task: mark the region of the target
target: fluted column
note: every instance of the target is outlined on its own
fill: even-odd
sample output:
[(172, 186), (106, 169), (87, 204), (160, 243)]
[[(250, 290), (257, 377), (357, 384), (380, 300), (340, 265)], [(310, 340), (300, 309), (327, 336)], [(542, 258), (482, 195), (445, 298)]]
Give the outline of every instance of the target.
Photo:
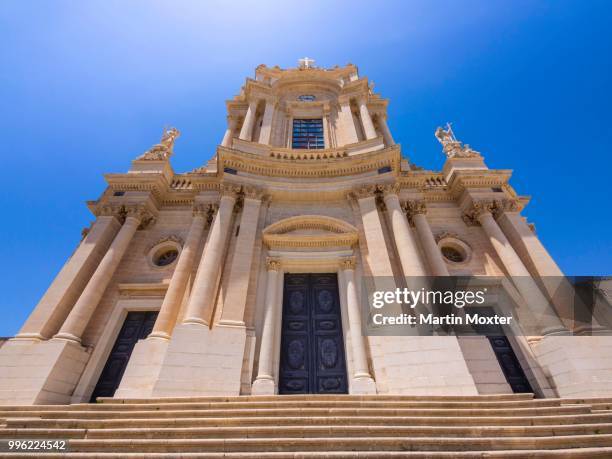
[(472, 207), (463, 215), (467, 224), (480, 223), (495, 251), (502, 262), (508, 274), (527, 303), (530, 311), (538, 316), (545, 316), (546, 326), (543, 333), (553, 333), (566, 330), (550, 306), (547, 300), (531, 276), (529, 272), (494, 219), (493, 213), (496, 209), (495, 203), (490, 201), (473, 202)]
[(341, 278), (343, 281), (346, 294), (347, 308), (352, 355), (353, 361), (354, 379), (364, 379), (373, 382), (372, 378), (370, 374), (364, 338), (362, 332), (362, 326), (361, 315), (354, 275), (355, 269), (355, 258), (350, 258), (341, 261)]
[(187, 285), (188, 279), (191, 274), (197, 250), (201, 241), (207, 218), (212, 210), (212, 206), (196, 205), (193, 210), (193, 219), (184, 245), (182, 249), (161, 307), (152, 332), (149, 336), (153, 338), (169, 339), (171, 332), (176, 320)]
[(425, 267), (422, 261), (414, 235), (402, 211), (397, 192), (397, 186), (386, 186), (385, 191), (384, 200), (390, 220), (394, 238), (404, 276), (409, 277), (426, 276), (427, 274)]
[(266, 101), (259, 138), (259, 143), (269, 145), (271, 136), (272, 128), (272, 124), (274, 113), (274, 101), (270, 100), (266, 100)]
[(420, 241), (425, 253), (433, 276), (449, 276), (449, 272), (440, 250), (436, 242), (430, 226), (426, 217), (426, 206), (424, 202), (420, 201), (408, 201), (406, 204), (407, 215), (411, 218), (415, 226)]
[(236, 127), (236, 119), (235, 117), (231, 115), (227, 117), (227, 121), (228, 125), (221, 143), (222, 146), (226, 147), (230, 147), (232, 144), (233, 133)]
[(66, 339), (80, 343), (82, 335), (88, 324), (121, 260), (142, 220), (150, 217), (143, 207), (138, 206), (126, 209), (125, 222), (111, 244), (109, 248), (61, 328), (58, 334), (54, 338)]
[(364, 133), (367, 139), (372, 139), (378, 136), (377, 135), (369, 111), (367, 107), (367, 102), (366, 98), (360, 98), (359, 101), (359, 105), (360, 115), (362, 123), (364, 129)]
[(206, 244), (198, 267), (185, 318), (182, 323), (191, 323), (209, 326), (216, 297), (216, 293), (230, 230), (231, 217), (236, 199), (236, 187), (227, 186), (223, 188), (218, 210), (214, 218)]
[(239, 139), (244, 140), (251, 141), (252, 139), (254, 125), (257, 106), (258, 102), (257, 100), (254, 100), (249, 103), (248, 109), (239, 135)]
[(280, 302), (278, 298), (278, 283), (281, 276), (280, 272), (281, 266), (279, 259), (270, 258), (266, 260), (267, 274), (265, 303), (264, 318), (261, 339), (257, 377), (253, 384), (252, 389), (252, 394), (272, 394), (275, 392), (274, 387), (274, 374), (273, 370), (274, 352), (275, 332), (280, 313)]
[(259, 216), (263, 193), (260, 189), (253, 187), (244, 187), (244, 200), (240, 224), (240, 230), (236, 243), (229, 276), (229, 290), (225, 299), (219, 325), (244, 326), (244, 315), (251, 272), (252, 261), (256, 235), (258, 227)]

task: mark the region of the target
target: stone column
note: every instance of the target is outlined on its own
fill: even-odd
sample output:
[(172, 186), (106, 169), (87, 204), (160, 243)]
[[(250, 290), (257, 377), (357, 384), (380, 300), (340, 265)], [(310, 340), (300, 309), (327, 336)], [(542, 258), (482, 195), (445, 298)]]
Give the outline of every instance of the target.
[(362, 123), (364, 129), (364, 133), (367, 139), (372, 139), (377, 137), (377, 135), (367, 106), (367, 102), (366, 98), (360, 98), (359, 101), (359, 105), (360, 115)]
[(480, 223), (495, 251), (502, 262), (507, 273), (511, 278), (517, 289), (528, 305), (529, 311), (537, 317), (544, 317), (546, 324), (542, 334), (565, 332), (565, 328), (552, 309), (525, 266), (494, 219), (493, 214), (496, 210), (496, 204), (491, 201), (478, 201), (473, 203), (471, 208), (463, 215), (467, 224)]
[(142, 220), (150, 218), (144, 208), (139, 206), (126, 209), (127, 213), (122, 228), (114, 239), (102, 260), (58, 333), (54, 338), (69, 340), (80, 343), (82, 335), (87, 326), (113, 275)]
[(252, 386), (252, 393), (255, 395), (269, 395), (275, 393), (274, 371), (273, 370), (274, 352), (275, 332), (280, 316), (280, 302), (278, 298), (278, 287), (281, 276), (280, 270), (281, 266), (279, 259), (268, 258), (266, 262), (267, 264), (267, 278), (264, 317), (261, 339), (258, 368), (258, 375)]
[[(538, 277), (545, 291), (551, 299), (557, 311), (566, 325), (570, 328), (574, 327), (573, 319), (576, 312), (574, 308), (584, 306), (576, 302), (574, 288), (524, 219), (520, 214), (520, 204), (515, 200), (497, 201), (498, 210), (497, 215), (497, 222), (516, 252), (532, 275)], [(593, 326), (598, 327), (598, 322), (594, 320)]]
[(121, 226), (118, 220), (113, 215), (99, 215), (89, 231), (71, 256), (41, 299), (15, 338), (20, 339), (47, 340), (57, 332), (70, 312), (71, 307), (75, 304), (79, 297)]
[(344, 140), (344, 144), (350, 144), (358, 142), (358, 137), (353, 117), (349, 98), (339, 99), (340, 109), (339, 115), (340, 115), (342, 122), (342, 137)]
[(433, 276), (449, 276), (449, 272), (440, 250), (436, 242), (430, 226), (425, 215), (427, 210), (424, 202), (420, 201), (408, 201), (406, 205), (407, 216), (411, 218), (416, 228), (418, 236), (425, 253)]
[(255, 119), (258, 100), (254, 100), (249, 103), (247, 112), (240, 132), (239, 137), (242, 140), (252, 141), (252, 137)]
[(269, 145), (271, 136), (272, 128), (272, 124), (274, 112), (274, 102), (271, 100), (266, 100), (266, 103), (259, 138), (259, 143)]
[(212, 206), (196, 205), (193, 210), (193, 219), (184, 245), (181, 252), (178, 260), (152, 332), (149, 337), (154, 338), (169, 339), (171, 331), (175, 324), (176, 320), (192, 269), (196, 253), (202, 237), (206, 223), (206, 220), (212, 210)]
[(227, 186), (220, 190), (222, 194), (218, 210), (214, 218), (202, 256), (198, 267), (186, 313), (183, 323), (209, 325), (216, 298), (216, 293), (230, 230), (231, 219), (238, 189), (231, 186)]
[(349, 329), (353, 362), (353, 379), (351, 385), (351, 393), (356, 394), (371, 394), (376, 393), (376, 386), (370, 374), (364, 338), (362, 332), (362, 328), (361, 313), (358, 298), (354, 274), (355, 268), (355, 258), (350, 258), (341, 261), (341, 277), (346, 294)]
[(387, 121), (386, 120), (386, 116), (381, 114), (378, 118), (378, 123), (383, 135), (384, 140), (386, 145), (389, 146), (395, 145), (395, 143), (391, 133), (388, 127)]
[(250, 278), (255, 238), (258, 228), (258, 222), (262, 198), (262, 190), (252, 187), (245, 187), (244, 201), (240, 223), (240, 231), (237, 240), (229, 276), (229, 290), (225, 299), (219, 325), (244, 326), (244, 315)]
[(227, 147), (231, 147), (232, 143), (233, 134), (236, 126), (236, 119), (234, 116), (228, 115), (227, 117), (227, 121), (228, 125), (221, 143), (222, 146)]
[(412, 231), (402, 211), (397, 192), (399, 188), (395, 185), (385, 187), (384, 201), (386, 206), (390, 221), (396, 246), (402, 267), (403, 273), (405, 277), (415, 277), (427, 275), (425, 267), (421, 260), (416, 241)]
[(353, 191), (352, 195), (356, 198), (359, 207), (368, 251), (368, 260), (371, 267), (372, 275), (381, 277), (384, 276), (389, 277), (393, 277), (393, 272), (385, 241), (376, 201), (377, 186), (365, 186)]

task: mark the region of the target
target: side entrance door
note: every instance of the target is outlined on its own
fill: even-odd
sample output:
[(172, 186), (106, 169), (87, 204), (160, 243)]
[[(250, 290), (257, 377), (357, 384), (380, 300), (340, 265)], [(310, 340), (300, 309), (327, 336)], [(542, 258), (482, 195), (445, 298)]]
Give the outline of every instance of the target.
[(146, 338), (151, 332), (158, 314), (157, 311), (136, 311), (129, 312), (125, 320), (91, 397), (91, 402), (95, 402), (97, 397), (112, 397), (119, 385), (136, 342), (140, 339)]
[(296, 394), (347, 393), (348, 389), (337, 275), (336, 273), (314, 274), (291, 274), (285, 273), (284, 278), (282, 330), (279, 381), (279, 394)]

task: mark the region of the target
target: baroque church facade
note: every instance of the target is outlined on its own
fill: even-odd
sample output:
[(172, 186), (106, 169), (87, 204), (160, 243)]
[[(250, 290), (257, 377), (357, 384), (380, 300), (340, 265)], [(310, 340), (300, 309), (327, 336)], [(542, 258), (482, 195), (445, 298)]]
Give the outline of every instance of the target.
[[(435, 132), (447, 159), (441, 171), (422, 170), (403, 158), (387, 124), (387, 103), (353, 65), (328, 69), (315, 67), (312, 60), (302, 59), (298, 68), (258, 67), (234, 98), (227, 102), (227, 129), (212, 161), (188, 173), (175, 173), (169, 162), (179, 130), (167, 129), (159, 143), (133, 161), (129, 172), (104, 175), (108, 186), (99, 199), (87, 203), (96, 219), (18, 333), (0, 348), (0, 404), (62, 404), (92, 401), (98, 397), (139, 398), (219, 395), (326, 394), (470, 395), (533, 392), (540, 397), (612, 396), (612, 338), (595, 332), (598, 326), (576, 328), (557, 299), (559, 287), (545, 280), (564, 276), (521, 213), (530, 198), (518, 195), (509, 183), (512, 170), (488, 168), (482, 155), (456, 139), (450, 127)], [(364, 277), (393, 278), (399, 287), (410, 277), (457, 275), (490, 276), (529, 279), (517, 286), (515, 295), (552, 301), (558, 311), (557, 326), (542, 335), (484, 336), (364, 336), (361, 306)]]

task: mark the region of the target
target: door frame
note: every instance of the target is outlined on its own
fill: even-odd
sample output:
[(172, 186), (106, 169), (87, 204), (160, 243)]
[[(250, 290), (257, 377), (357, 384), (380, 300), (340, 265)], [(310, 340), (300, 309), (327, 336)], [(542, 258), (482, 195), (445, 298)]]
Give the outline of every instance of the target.
[(115, 342), (129, 312), (146, 311), (159, 311), (163, 302), (163, 297), (147, 298), (121, 298), (117, 301), (99, 338), (71, 399), (71, 403), (88, 403), (111, 352)]
[[(352, 383), (354, 374), (351, 347), (348, 341), (350, 337), (346, 296), (342, 274), (340, 267), (342, 261), (355, 256), (354, 250), (344, 250), (315, 252), (269, 251), (264, 255), (281, 260), (281, 267), (279, 275), (277, 298), (280, 315), (276, 324), (274, 342), (274, 360), (273, 364), (276, 393), (278, 393), (278, 386), (280, 370), (281, 339), (282, 329), (282, 308), (284, 280), (284, 273), (336, 273), (338, 277), (338, 289), (340, 304), (340, 310), (346, 366), (348, 389), (348, 394), (352, 393)], [(360, 263), (356, 265), (355, 276), (357, 281), (361, 279)], [(362, 294), (358, 290), (358, 295)], [(259, 354), (259, 348), (256, 353)]]

